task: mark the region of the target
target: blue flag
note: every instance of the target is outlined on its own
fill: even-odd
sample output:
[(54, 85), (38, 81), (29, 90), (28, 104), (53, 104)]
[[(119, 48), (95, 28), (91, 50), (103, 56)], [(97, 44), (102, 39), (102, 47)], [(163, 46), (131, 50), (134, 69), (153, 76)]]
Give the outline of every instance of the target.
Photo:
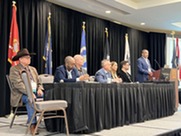
[(103, 59), (111, 60), (110, 59), (110, 52), (108, 38), (108, 31), (106, 27), (105, 32), (106, 36), (106, 40), (104, 50), (104, 58)]
[(43, 58), (45, 61), (45, 74), (52, 74), (52, 46), (51, 31), (51, 23), (50, 21), (51, 17), (49, 14), (48, 21), (48, 22), (46, 34), (45, 45)]
[(85, 27), (85, 23), (83, 22), (82, 30), (81, 41), (80, 53), (81, 57), (82, 55), (84, 59), (84, 63), (82, 67), (83, 68), (87, 71), (87, 63), (86, 50), (86, 40)]

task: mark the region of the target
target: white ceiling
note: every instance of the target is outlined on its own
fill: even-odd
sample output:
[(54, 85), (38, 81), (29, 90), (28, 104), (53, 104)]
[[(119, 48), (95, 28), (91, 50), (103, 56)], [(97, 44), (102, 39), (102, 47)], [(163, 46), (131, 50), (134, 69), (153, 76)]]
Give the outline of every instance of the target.
[[(115, 21), (119, 22), (123, 25), (149, 32), (150, 31), (155, 32), (159, 32), (172, 33), (170, 32), (175, 30), (176, 34), (181, 34), (181, 0), (46, 0), (48, 1), (77, 11), (98, 17), (104, 19), (109, 20), (114, 22)], [(110, 9), (111, 13), (106, 15), (105, 11)], [(172, 23), (177, 23), (177, 21), (180, 27), (172, 25)], [(142, 26), (143, 25), (140, 25), (141, 22), (145, 22), (146, 24)]]

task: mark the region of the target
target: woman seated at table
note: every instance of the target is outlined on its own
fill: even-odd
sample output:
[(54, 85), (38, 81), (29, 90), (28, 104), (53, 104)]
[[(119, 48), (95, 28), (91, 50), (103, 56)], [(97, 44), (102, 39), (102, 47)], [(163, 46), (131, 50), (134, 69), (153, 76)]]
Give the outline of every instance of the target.
[(111, 73), (113, 81), (116, 82), (121, 83), (122, 81), (122, 79), (117, 76), (117, 72), (118, 66), (117, 62), (113, 61), (111, 63)]

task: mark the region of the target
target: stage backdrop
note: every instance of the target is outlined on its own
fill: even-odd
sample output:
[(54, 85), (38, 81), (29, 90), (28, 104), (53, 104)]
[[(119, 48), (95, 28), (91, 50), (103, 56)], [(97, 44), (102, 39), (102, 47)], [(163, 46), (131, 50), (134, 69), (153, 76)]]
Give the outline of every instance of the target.
[[(80, 52), (80, 47), (82, 26), (82, 22), (85, 21), (86, 23), (86, 35), (87, 57), (88, 73), (93, 76), (97, 70), (101, 67), (101, 61), (103, 58), (103, 53), (105, 42), (105, 27), (108, 27), (109, 37), (108, 37), (110, 48), (110, 59), (119, 62), (124, 59), (125, 41), (125, 34), (128, 33), (129, 46), (130, 46), (132, 76), (135, 77), (137, 68), (136, 63), (137, 58), (141, 55), (141, 50), (146, 47), (150, 52), (150, 58), (153, 68), (158, 68), (154, 62), (154, 58), (155, 59), (160, 62), (160, 65), (163, 66), (165, 62), (164, 54), (165, 48), (165, 34), (163, 33), (145, 32), (141, 31), (121, 25), (115, 24), (109, 21), (98, 18), (91, 16), (62, 7), (50, 3), (42, 0), (16, 0), (17, 12), (17, 18), (19, 29), (20, 48), (28, 48), (30, 52), (36, 52), (36, 56), (32, 57), (32, 61), (31, 65), (37, 68), (39, 74), (44, 73), (44, 62), (42, 58), (44, 50), (46, 30), (47, 21), (48, 13), (51, 12), (51, 30), (52, 34), (53, 66), (53, 74), (56, 67), (64, 63), (64, 57), (68, 55), (74, 55)], [(12, 0), (1, 0), (0, 3), (0, 76), (0, 117), (10, 113), (10, 92), (8, 88), (6, 80), (5, 75), (9, 73), (10, 64), (8, 63), (7, 58), (9, 35), (11, 22), (12, 10)]]

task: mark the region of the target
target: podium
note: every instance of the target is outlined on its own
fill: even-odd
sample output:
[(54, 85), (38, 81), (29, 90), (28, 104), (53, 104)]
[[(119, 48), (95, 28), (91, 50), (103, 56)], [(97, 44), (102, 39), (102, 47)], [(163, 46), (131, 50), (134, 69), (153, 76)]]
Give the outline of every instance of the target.
[(175, 85), (175, 98), (176, 100), (175, 107), (177, 110), (179, 102), (178, 97), (178, 70), (175, 68), (161, 68), (161, 69), (154, 71), (152, 76), (149, 76), (149, 80), (152, 81), (164, 81), (162, 82), (167, 81), (173, 81)]

